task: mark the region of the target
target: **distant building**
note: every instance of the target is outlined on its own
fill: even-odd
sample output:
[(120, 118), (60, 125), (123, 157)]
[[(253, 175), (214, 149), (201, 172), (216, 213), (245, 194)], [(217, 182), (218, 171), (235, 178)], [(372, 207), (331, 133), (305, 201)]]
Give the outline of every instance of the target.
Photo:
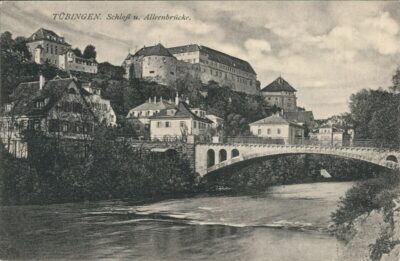
[(261, 92), (265, 99), (268, 104), (272, 106), (276, 106), (280, 108), (285, 112), (293, 112), (297, 111), (297, 98), (295, 94), (297, 90), (294, 88), (285, 80), (280, 76), (278, 78), (263, 88)]
[(252, 94), (258, 93), (258, 86), (256, 74), (251, 65), (246, 61), (207, 47), (194, 44), (169, 48), (165, 48), (163, 45), (159, 44), (154, 46), (144, 47), (138, 51), (134, 55), (129, 54), (124, 61), (122, 65), (125, 69), (125, 78), (129, 79), (136, 78), (153, 80), (161, 84), (167, 84), (174, 81), (179, 78), (189, 74), (194, 77), (200, 79), (204, 84), (213, 81), (217, 83), (221, 86), (225, 85), (230, 87), (236, 91)]
[(177, 59), (197, 66), (194, 69), (199, 71), (198, 75), (203, 83), (207, 83), (210, 81), (215, 81), (221, 86), (225, 85), (231, 87), (234, 91), (243, 92), (251, 94), (255, 94), (258, 93), (257, 84), (257, 77), (256, 73), (250, 64), (246, 61), (241, 59), (205, 46), (194, 44), (169, 48), (168, 49)]
[(172, 82), (176, 81), (176, 71), (177, 59), (161, 44), (156, 44), (158, 45), (147, 47), (142, 48), (134, 54), (128, 54), (122, 65), (125, 70), (125, 79), (146, 79), (154, 81), (160, 84), (167, 85)]
[(292, 122), (284, 118), (278, 114), (273, 115), (249, 124), (251, 133), (255, 136), (259, 137), (275, 139), (283, 139), (285, 144), (303, 144), (304, 140), (304, 127), (298, 123)]
[(80, 57), (76, 56), (74, 52), (71, 50), (67, 50), (65, 51), (59, 55), (59, 61), (58, 66), (62, 69), (68, 72), (74, 71), (78, 72), (82, 72), (96, 74), (98, 71), (98, 64), (95, 59), (87, 59)]
[(351, 130), (347, 131), (331, 126), (327, 125), (319, 128), (310, 134), (310, 140), (315, 144), (317, 144), (323, 146), (350, 146), (352, 143), (353, 135), (353, 131)]
[(27, 39), (26, 45), (28, 49), (32, 56), (32, 60), (37, 63), (40, 64), (47, 62), (56, 66), (59, 66), (59, 56), (70, 48), (71, 45), (66, 42), (63, 37), (60, 36), (53, 32), (53, 31), (42, 28), (40, 28)]
[(175, 140), (184, 139), (190, 136), (199, 137), (203, 137), (207, 135), (207, 131), (211, 128), (213, 122), (205, 118), (200, 117), (191, 111), (187, 104), (183, 102), (179, 102), (179, 104), (174, 108), (170, 108), (162, 110), (161, 112), (151, 117), (150, 118), (150, 135), (152, 140)]
[(111, 125), (115, 124), (115, 114), (108, 102), (100, 97), (99, 93), (92, 93), (82, 88), (79, 82), (72, 78), (61, 79), (57, 78), (46, 82), (43, 76), (40, 76), (40, 80), (35, 82), (25, 82), (18, 85), (12, 97), (13, 102), (5, 105), (0, 118), (0, 138), (8, 150), (18, 157), (27, 157), (27, 146), (22, 140), (22, 134), (24, 130), (29, 129), (40, 131), (50, 137), (73, 139), (85, 139), (90, 137), (94, 129), (94, 125), (101, 120), (107, 125)]
[(223, 127), (223, 120), (222, 118), (212, 114), (206, 114), (206, 118), (212, 121), (212, 127), (215, 129), (219, 129), (217, 128)]
[(290, 121), (295, 122), (304, 126), (306, 125), (312, 128), (314, 125), (314, 119), (313, 112), (311, 111), (287, 111), (286, 112), (284, 111), (282, 116)]

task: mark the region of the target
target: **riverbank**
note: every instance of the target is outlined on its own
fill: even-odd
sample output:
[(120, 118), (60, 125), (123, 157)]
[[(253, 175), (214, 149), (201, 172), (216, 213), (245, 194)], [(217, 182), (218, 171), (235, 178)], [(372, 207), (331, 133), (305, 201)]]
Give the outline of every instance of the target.
[(388, 261), (398, 261), (400, 258), (400, 205), (400, 172), (393, 171), (393, 173), (384, 175), (380, 178), (366, 181), (355, 186), (346, 192), (345, 197), (340, 200), (338, 209), (332, 214), (332, 218), (336, 226), (336, 234), (337, 238), (345, 243), (340, 260), (349, 261), (383, 260)]

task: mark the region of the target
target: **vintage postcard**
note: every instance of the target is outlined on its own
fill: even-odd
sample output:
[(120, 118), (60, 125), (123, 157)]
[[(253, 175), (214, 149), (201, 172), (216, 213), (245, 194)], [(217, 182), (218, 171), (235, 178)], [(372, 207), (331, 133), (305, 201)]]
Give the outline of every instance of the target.
[(179, 260), (306, 261), (400, 261), (400, 1), (48, 1), (0, 1), (0, 260)]

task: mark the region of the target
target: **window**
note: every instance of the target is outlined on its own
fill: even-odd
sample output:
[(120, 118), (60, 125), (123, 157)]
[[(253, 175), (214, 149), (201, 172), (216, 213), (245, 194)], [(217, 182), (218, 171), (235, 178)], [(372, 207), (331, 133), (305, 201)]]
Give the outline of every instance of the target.
[(160, 128), (161, 126), (161, 122), (157, 122), (157, 128)]
[(193, 128), (197, 128), (197, 122), (195, 120), (193, 123)]
[(180, 127), (183, 128), (186, 126), (186, 125), (184, 121), (180, 121)]
[(170, 122), (168, 121), (165, 122), (165, 126), (166, 128), (170, 127)]
[(271, 134), (271, 129), (267, 129), (267, 134)]
[(149, 71), (150, 74), (154, 74), (154, 71)]
[(278, 135), (279, 133), (280, 135), (281, 131), (278, 127), (277, 132)]
[(261, 129), (258, 129), (258, 135), (261, 135)]
[(171, 75), (174, 75), (174, 72), (170, 72)]

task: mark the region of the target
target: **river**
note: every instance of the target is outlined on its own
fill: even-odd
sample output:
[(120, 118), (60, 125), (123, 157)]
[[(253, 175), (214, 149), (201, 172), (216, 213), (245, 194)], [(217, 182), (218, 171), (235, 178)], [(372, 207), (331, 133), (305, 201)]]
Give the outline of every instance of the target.
[(0, 228), (0, 258), (37, 259), (83, 259), (87, 260), (102, 259), (160, 260), (234, 260), (305, 261), (336, 260), (342, 244), (326, 232), (330, 219), (330, 213), (335, 210), (339, 198), (352, 186), (351, 182), (332, 182), (281, 186), (274, 187), (263, 193), (236, 196), (226, 195), (199, 195), (194, 197), (159, 201), (154, 203), (141, 203), (130, 201), (107, 201), (72, 204), (59, 204), (40, 206), (15, 206), (1, 207)]

